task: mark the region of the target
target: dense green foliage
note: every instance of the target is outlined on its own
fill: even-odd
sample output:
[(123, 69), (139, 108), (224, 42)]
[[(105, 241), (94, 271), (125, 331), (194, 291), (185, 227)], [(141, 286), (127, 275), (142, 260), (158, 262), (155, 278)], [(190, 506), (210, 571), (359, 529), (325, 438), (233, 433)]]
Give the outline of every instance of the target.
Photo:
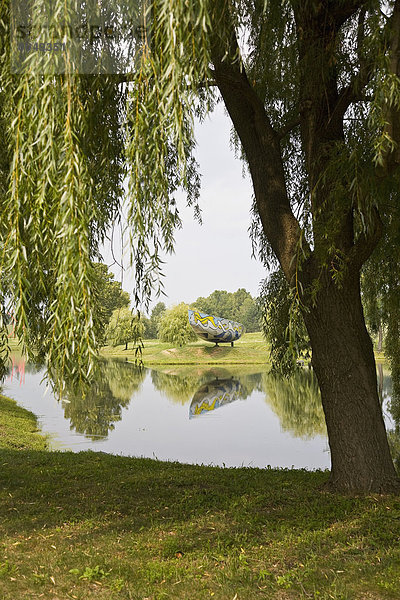
[(364, 267), (362, 281), (363, 301), (367, 318), (373, 332), (377, 333), (379, 326), (383, 327), (385, 332), (384, 347), (385, 354), (389, 359), (393, 384), (393, 409), (399, 420), (400, 414), (400, 275), (400, 257), (399, 253), (400, 245), (400, 206), (393, 195), (393, 200), (383, 217), (386, 225), (385, 234), (379, 246)]
[(263, 283), (258, 301), (262, 315), (262, 329), (269, 346), (272, 369), (285, 375), (290, 375), (296, 367), (299, 357), (310, 358), (310, 343), (301, 312), (295, 309), (293, 294), (281, 269), (270, 274)]
[[(120, 209), (124, 144), (126, 165), (130, 165), (129, 202), (129, 224), (132, 234), (132, 255), (137, 277), (136, 299), (147, 298), (158, 274), (161, 250), (173, 250), (173, 232), (180, 222), (173, 196), (180, 184), (187, 190), (189, 202), (196, 203), (199, 184), (192, 155), (194, 111), (203, 116), (215, 103), (212, 66), (217, 64), (220, 51), (214, 35), (218, 30), (219, 44), (225, 45), (235, 27), (247, 28), (249, 52), (244, 64), (258, 96), (264, 103), (273, 126), (287, 133), (282, 137), (283, 153), (291, 178), (287, 185), (293, 207), (303, 207), (304, 240), (311, 240), (309, 193), (296, 125), (298, 81), (297, 47), (292, 42), (295, 28), (294, 13), (300, 6), (259, 2), (232, 3), (230, 10), (222, 3), (197, 0), (188, 8), (183, 0), (171, 4), (163, 0), (152, 5), (152, 53), (143, 53), (135, 82), (129, 91), (116, 77), (83, 77), (70, 72), (63, 77), (43, 76), (32, 68), (16, 78), (10, 76), (8, 44), (1, 46), (1, 129), (8, 144), (1, 149), (2, 190), (10, 190), (1, 212), (2, 238), (6, 243), (2, 261), (2, 282), (14, 302), (19, 334), (28, 344), (32, 340), (45, 347), (51, 365), (75, 370), (88, 365), (98, 345), (91, 332), (95, 320), (93, 302), (95, 275), (89, 259), (94, 256), (107, 228)], [(380, 11), (380, 4), (375, 0), (357, 14), (353, 6), (343, 18), (349, 18), (337, 40), (341, 47), (334, 60), (345, 93), (354, 70), (357, 84), (370, 87), (372, 105), (353, 104), (346, 125), (346, 148), (336, 147), (326, 168), (328, 174), (342, 170), (349, 179), (359, 233), (369, 228), (372, 197), (377, 203), (376, 185), (368, 174), (372, 163), (382, 164), (390, 154), (394, 132), (385, 127), (385, 114), (393, 117), (399, 92), (388, 62), (390, 23)], [(334, 249), (335, 212), (347, 199), (338, 188), (334, 207), (320, 226), (330, 233), (318, 251), (322, 260)], [(264, 258), (272, 256), (256, 218), (253, 228), (254, 241), (260, 244)], [(3, 3), (1, 16), (2, 40), (7, 39), (8, 3)], [(80, 350), (70, 363), (71, 347), (79, 339)], [(352, 42), (357, 27), (359, 18), (358, 53)], [(239, 47), (228, 60), (240, 61)], [(57, 0), (56, 6), (62, 15), (64, 2)], [(387, 184), (379, 186), (387, 198)], [(357, 59), (362, 63), (357, 75)]]
[(166, 309), (164, 302), (158, 302), (154, 307), (149, 318), (145, 323), (146, 325), (144, 334), (145, 338), (150, 339), (156, 339), (158, 336), (158, 329), (160, 320), (162, 316)]
[(181, 303), (178, 305), (174, 306), (163, 312), (159, 321), (158, 332), (158, 336), (161, 341), (170, 342), (177, 346), (182, 346), (189, 342), (197, 339), (197, 337), (190, 325), (188, 319), (188, 305)]
[(2, 113), (3, 164), (5, 171), (2, 175), (9, 187), (0, 206), (0, 235), (2, 250), (0, 264), (3, 289), (16, 316), (17, 334), (29, 348), (39, 347), (47, 357), (53, 373), (79, 374), (81, 379), (88, 375), (98, 346), (96, 335), (96, 271), (92, 261), (97, 258), (99, 246), (111, 221), (118, 213), (123, 175), (121, 125), (121, 91), (112, 80), (101, 77), (81, 77), (71, 74), (62, 77), (44, 76), (33, 68), (18, 77), (10, 74), (7, 37), (8, 3), (2, 2), (0, 14), (2, 46), (0, 81)]
[(105, 342), (105, 333), (113, 312), (118, 309), (125, 307), (129, 307), (130, 303), (130, 297), (128, 293), (122, 290), (122, 285), (119, 281), (114, 281), (114, 275), (110, 272), (105, 264), (99, 263), (94, 263), (95, 281), (95, 290), (96, 304), (95, 317), (99, 327), (98, 335), (99, 343)]
[(206, 313), (237, 321), (243, 324), (247, 332), (255, 332), (260, 330), (260, 313), (255, 301), (249, 292), (242, 288), (233, 293), (222, 290), (216, 290), (207, 297), (200, 297), (192, 304), (196, 309)]

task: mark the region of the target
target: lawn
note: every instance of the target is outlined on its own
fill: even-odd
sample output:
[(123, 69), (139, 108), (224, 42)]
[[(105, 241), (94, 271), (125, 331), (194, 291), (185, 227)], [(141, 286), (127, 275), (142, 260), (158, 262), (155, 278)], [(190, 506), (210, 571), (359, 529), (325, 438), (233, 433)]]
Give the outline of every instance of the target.
[(46, 451), (46, 442), (37, 432), (36, 418), (9, 399), (0, 398), (0, 600), (61, 600), (74, 599), (135, 600), (188, 599), (193, 600), (314, 599), (353, 600), (394, 599), (400, 597), (400, 498), (388, 496), (344, 497), (323, 491), (328, 473), (293, 470), (227, 469), (169, 463), (89, 452), (76, 454)]
[[(265, 364), (269, 362), (267, 346), (262, 333), (247, 333), (235, 343), (233, 348), (228, 344), (222, 344), (217, 347), (213, 344), (200, 340), (177, 348), (169, 343), (163, 343), (158, 340), (144, 340), (143, 361), (145, 365), (180, 364), (194, 365), (201, 364)], [(130, 348), (131, 343), (126, 351), (124, 346), (113, 347), (109, 346), (104, 347), (101, 352), (104, 357), (124, 357), (134, 361), (135, 357), (134, 350)]]

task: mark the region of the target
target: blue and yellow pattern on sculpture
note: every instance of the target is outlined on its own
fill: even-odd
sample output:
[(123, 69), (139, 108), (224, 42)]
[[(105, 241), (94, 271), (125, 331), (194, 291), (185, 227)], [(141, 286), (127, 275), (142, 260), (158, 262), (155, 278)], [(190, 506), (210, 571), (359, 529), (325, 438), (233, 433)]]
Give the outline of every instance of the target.
[(188, 309), (189, 324), (198, 336), (208, 341), (218, 343), (229, 343), (239, 339), (244, 332), (244, 327), (242, 324), (223, 318)]

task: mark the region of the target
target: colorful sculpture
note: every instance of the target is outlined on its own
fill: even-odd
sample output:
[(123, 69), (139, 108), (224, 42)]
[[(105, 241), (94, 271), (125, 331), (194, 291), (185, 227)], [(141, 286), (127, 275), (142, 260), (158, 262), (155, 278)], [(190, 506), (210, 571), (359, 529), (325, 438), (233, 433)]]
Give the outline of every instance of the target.
[(202, 414), (208, 413), (234, 401), (238, 399), (241, 386), (240, 382), (238, 380), (230, 379), (224, 379), (220, 380), (216, 379), (201, 386), (194, 395), (189, 410), (189, 418), (191, 419)]
[(217, 343), (229, 343), (233, 344), (234, 341), (239, 339), (245, 330), (242, 324), (223, 318), (211, 315), (188, 309), (189, 324), (198, 336), (208, 341)]

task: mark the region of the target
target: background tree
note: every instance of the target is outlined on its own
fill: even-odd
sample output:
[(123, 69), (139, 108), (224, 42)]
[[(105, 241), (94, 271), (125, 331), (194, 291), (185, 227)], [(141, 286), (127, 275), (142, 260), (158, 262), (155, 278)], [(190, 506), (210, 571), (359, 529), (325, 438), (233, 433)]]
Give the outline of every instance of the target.
[(118, 309), (125, 307), (129, 307), (130, 303), (130, 297), (128, 293), (122, 289), (122, 283), (114, 280), (114, 274), (110, 272), (107, 266), (102, 263), (94, 263), (95, 287), (96, 304), (95, 317), (98, 327), (98, 337), (99, 343), (104, 343), (105, 339), (105, 333), (113, 312)]
[(131, 311), (125, 307), (115, 310), (112, 314), (107, 330), (107, 338), (113, 347), (114, 346), (125, 344), (125, 350), (128, 350), (128, 343), (132, 341), (135, 345), (143, 336), (144, 330), (144, 325), (137, 315), (133, 315)]
[(254, 298), (253, 299), (249, 293), (249, 296), (244, 299), (240, 307), (238, 314), (237, 320), (242, 323), (245, 327), (246, 332), (250, 333), (260, 331), (261, 327), (261, 314), (259, 309)]
[(152, 310), (149, 320), (148, 325), (145, 331), (145, 337), (149, 339), (156, 339), (158, 336), (158, 328), (160, 320), (162, 316), (166, 309), (166, 305), (162, 302), (158, 302)]
[(255, 301), (249, 292), (242, 288), (233, 293), (222, 290), (216, 290), (207, 297), (200, 297), (192, 304), (199, 310), (208, 314), (212, 314), (237, 321), (243, 324), (247, 332), (254, 332), (260, 330), (260, 320), (261, 314)]
[(190, 341), (196, 341), (197, 337), (190, 325), (188, 319), (188, 305), (184, 303), (181, 303), (166, 310), (162, 315), (159, 323), (158, 336), (161, 341), (165, 342), (169, 342), (177, 346), (182, 346), (186, 344)]

